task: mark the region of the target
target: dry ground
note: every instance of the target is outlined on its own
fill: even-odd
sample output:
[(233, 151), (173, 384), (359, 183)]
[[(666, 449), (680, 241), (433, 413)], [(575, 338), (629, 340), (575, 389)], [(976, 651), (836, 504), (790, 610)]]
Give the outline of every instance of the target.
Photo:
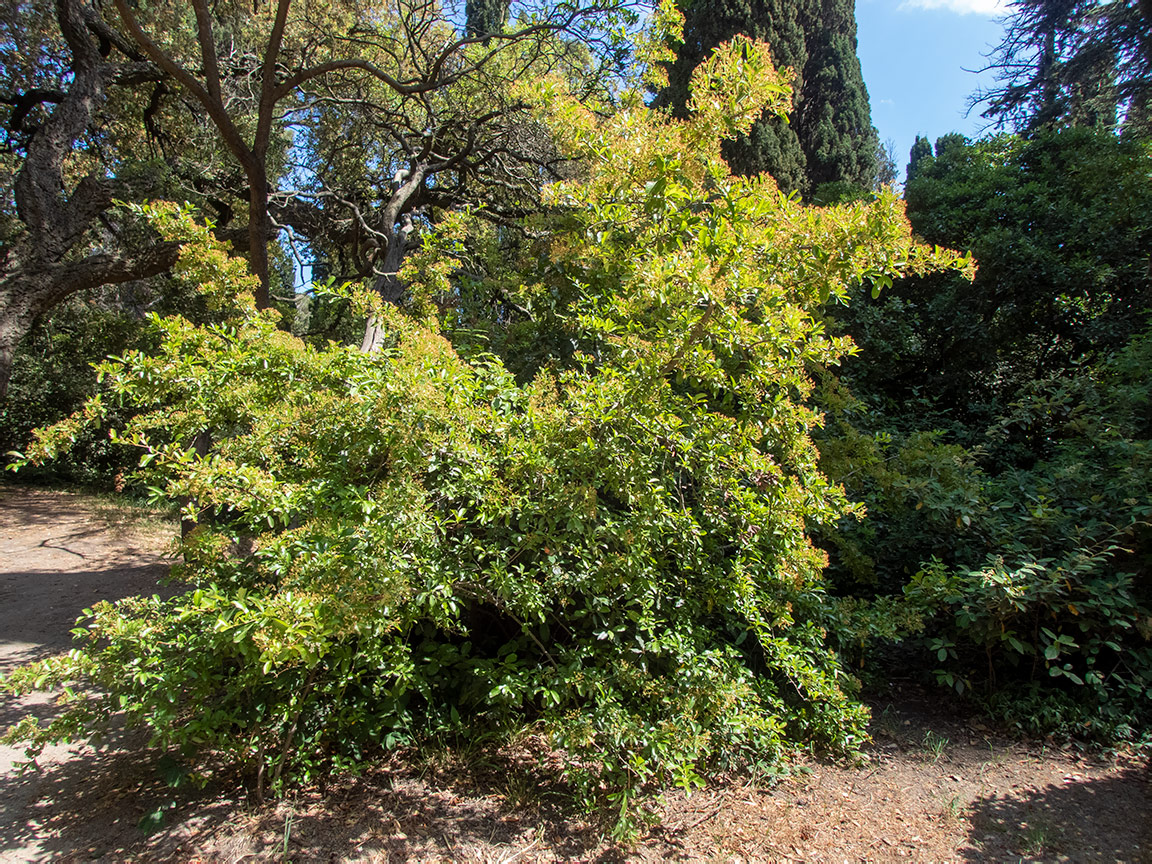
[[(224, 769), (202, 790), (167, 787), (158, 770), (160, 759), (129, 734), (104, 749), (57, 747), (45, 756), (39, 772), (16, 776), (14, 749), (0, 747), (0, 861), (342, 862), (347, 861), (609, 861), (828, 862), (893, 861), (948, 862), (1003, 861), (1152, 862), (1152, 785), (1147, 765), (1132, 757), (1098, 758), (1077, 751), (1011, 740), (909, 687), (895, 687), (874, 705), (873, 742), (864, 768), (813, 764), (801, 775), (773, 784), (723, 783), (690, 797), (672, 793), (661, 808), (662, 825), (631, 850), (605, 843), (530, 766), (531, 740), (516, 753), (424, 754), (372, 767), (362, 777), (342, 779), (323, 789), (305, 789), (286, 801), (258, 806)], [(165, 568), (160, 553), (172, 526), (86, 496), (0, 485), (0, 671), (68, 645), (68, 630), (79, 611), (97, 599), (153, 591)], [(46, 712), (45, 699), (0, 700), (0, 727), (29, 711)], [(137, 826), (150, 812), (165, 816), (160, 830), (147, 834)]]

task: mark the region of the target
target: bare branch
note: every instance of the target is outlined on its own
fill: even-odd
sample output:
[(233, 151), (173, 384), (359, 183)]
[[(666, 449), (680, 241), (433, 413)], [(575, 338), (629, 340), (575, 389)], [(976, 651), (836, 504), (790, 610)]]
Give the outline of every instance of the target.
[(61, 90), (51, 89), (34, 88), (27, 91), (9, 96), (0, 95), (0, 102), (13, 106), (9, 118), (8, 127), (10, 131), (22, 131), (23, 122), (31, 111), (36, 107), (45, 103), (53, 103), (58, 104), (65, 100), (65, 94)]
[(221, 94), (219, 66), (214, 37), (211, 16), (205, 0), (192, 0), (198, 31), (198, 41), (200, 46), (208, 95), (216, 102), (223, 104)]

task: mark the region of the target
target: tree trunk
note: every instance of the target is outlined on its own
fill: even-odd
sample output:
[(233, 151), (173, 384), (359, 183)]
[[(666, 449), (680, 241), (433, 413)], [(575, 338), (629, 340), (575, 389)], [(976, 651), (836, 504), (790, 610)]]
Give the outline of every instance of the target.
[(20, 341), (28, 331), (31, 325), (31, 320), (18, 312), (10, 309), (5, 305), (0, 320), (0, 403), (5, 399), (10, 381), (15, 354)]
[[(404, 286), (398, 276), (407, 251), (408, 240), (414, 227), (411, 214), (404, 214), (399, 228), (390, 239), (384, 261), (384, 272), (377, 278), (374, 288), (384, 301), (393, 304), (398, 303), (403, 294)], [(361, 348), (362, 352), (369, 353), (382, 347), (386, 333), (374, 317), (367, 322)]]
[[(7, 253), (6, 272), (0, 273), (0, 399), (6, 397), (16, 349), (36, 318), (75, 292), (111, 282), (121, 282), (160, 272), (147, 254), (134, 260), (97, 251), (77, 260), (76, 247), (113, 201), (112, 184), (101, 173), (90, 174), (68, 191), (71, 184), (64, 167), (104, 99), (104, 76), (108, 69), (88, 28), (83, 0), (56, 0), (56, 18), (71, 55), (72, 78), (67, 92), (33, 136), (13, 184), (16, 211), (27, 229)], [(163, 260), (169, 268), (176, 258), (176, 246)]]
[(1152, 64), (1152, 31), (1152, 0), (1139, 0), (1138, 5), (1145, 23), (1144, 37), (1143, 42), (1149, 63)]
[(265, 167), (262, 161), (254, 160), (245, 167), (249, 183), (250, 194), (249, 209), (249, 264), (251, 272), (259, 279), (259, 284), (255, 292), (255, 301), (258, 309), (264, 309), (270, 305), (269, 287), (269, 268), (268, 245), (270, 230), (268, 186)]
[(1058, 79), (1058, 63), (1055, 44), (1055, 23), (1050, 23), (1045, 35), (1045, 40), (1040, 65), (1040, 74), (1042, 78), (1041, 95), (1042, 103), (1036, 115), (1037, 125), (1043, 128), (1050, 127), (1056, 120), (1059, 114), (1059, 105), (1060, 83)]
[[(182, 515), (181, 522), (181, 539), (185, 539), (200, 523), (208, 512), (208, 508), (198, 508), (195, 517), (191, 518)], [(207, 432), (201, 432), (193, 438), (191, 445), (195, 453), (202, 459), (210, 452), (212, 441), (211, 435)], [(187, 496), (182, 496), (180, 502), (182, 509), (193, 503), (193, 499)]]
[[(410, 236), (414, 228), (412, 212), (403, 212), (421, 189), (429, 168), (425, 162), (417, 162), (402, 179), (398, 178), (399, 185), (391, 197), (382, 217), (388, 242), (383, 264), (383, 272), (378, 276), (374, 288), (385, 302), (396, 304), (402, 298), (404, 286), (399, 277), (406, 253)], [(368, 319), (361, 348), (366, 354), (380, 348), (384, 341), (385, 333), (376, 319)]]

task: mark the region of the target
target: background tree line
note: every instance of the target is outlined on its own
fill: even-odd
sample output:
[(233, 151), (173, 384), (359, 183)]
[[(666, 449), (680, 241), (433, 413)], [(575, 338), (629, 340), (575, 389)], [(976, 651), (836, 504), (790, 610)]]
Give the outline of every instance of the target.
[(912, 228), (927, 242), (971, 251), (980, 265), (972, 283), (940, 274), (899, 280), (873, 304), (866, 299), (829, 311), (836, 331), (850, 333), (861, 350), (824, 389), (830, 422), (820, 443), (825, 469), (868, 505), (869, 517), (823, 535), (833, 561), (828, 575), (846, 597), (899, 598), (940, 683), (975, 698), (1027, 731), (1146, 740), (1152, 686), (1152, 578), (1149, 574), (1149, 377), (1141, 366), (1149, 345), (1148, 312), (1152, 289), (1152, 190), (1147, 115), (1152, 19), (1146, 3), (1078, 4), (1020, 2), (1012, 6), (1003, 43), (991, 56), (1003, 84), (975, 98), (991, 121), (1012, 131), (970, 142), (957, 134), (915, 141), (907, 169), (905, 196)]

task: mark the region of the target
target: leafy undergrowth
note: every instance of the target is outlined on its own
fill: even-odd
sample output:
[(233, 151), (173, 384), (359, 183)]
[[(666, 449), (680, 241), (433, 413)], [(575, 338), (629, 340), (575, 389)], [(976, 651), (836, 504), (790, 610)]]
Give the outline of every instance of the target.
[(809, 528), (858, 511), (819, 471), (810, 432), (822, 419), (808, 404), (811, 368), (836, 364), (852, 344), (826, 336), (816, 310), (860, 284), (879, 289), (904, 272), (972, 268), (968, 258), (916, 244), (893, 193), (841, 207), (805, 208), (766, 178), (733, 177), (721, 157), (720, 142), (748, 129), (763, 110), (784, 114), (791, 90), (761, 44), (737, 37), (696, 70), (688, 119), (648, 111), (639, 92), (624, 96), (618, 117), (599, 119), (550, 86), (530, 95), (564, 151), (587, 169), (545, 192), (557, 218), (546, 220), (537, 248), (491, 285), (515, 284), (535, 314), (518, 336), (544, 353), (533, 369), (478, 343), (454, 306), (462, 243), (482, 228), (463, 216), (439, 223), (401, 270), (408, 299), (398, 307), (365, 290), (341, 289), (367, 319), (372, 353), (336, 343), (313, 347), (278, 328), (275, 311), (256, 309), (254, 276), (180, 206), (159, 203), (137, 208), (167, 240), (183, 243), (176, 271), (227, 317), (205, 326), (178, 315), (152, 319), (155, 352), (129, 351), (99, 366), (100, 390), (72, 417), (38, 433), (14, 466), (46, 465), (96, 427), (141, 455), (130, 479), (197, 525), (181, 543), (177, 596), (132, 598), (87, 607), (72, 653), (16, 670), (4, 683), (15, 694), (62, 687), (61, 711), (48, 723), (24, 721), (6, 739), (35, 747), (101, 735), (113, 716), (149, 730), (154, 743), (188, 755), (222, 754), (275, 796), (358, 769), (381, 754), (448, 737), (481, 748), (538, 732), (566, 754), (563, 779), (588, 812), (601, 815), (619, 838), (634, 837), (645, 823), (642, 800), (674, 785), (688, 791), (735, 768), (779, 773), (802, 751), (851, 756), (863, 740), (864, 710), (828, 636), (831, 609)]

